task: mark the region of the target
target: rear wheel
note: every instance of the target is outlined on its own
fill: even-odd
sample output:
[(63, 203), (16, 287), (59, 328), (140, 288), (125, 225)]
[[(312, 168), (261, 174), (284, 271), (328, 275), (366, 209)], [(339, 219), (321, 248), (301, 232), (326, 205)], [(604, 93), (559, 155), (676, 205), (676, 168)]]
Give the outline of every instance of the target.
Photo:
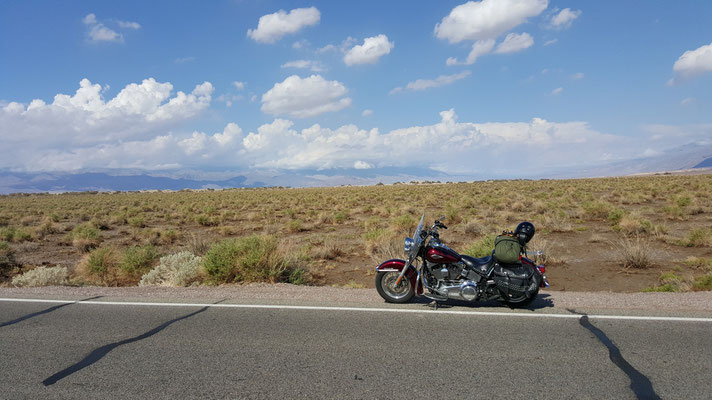
[(414, 289), (409, 278), (404, 275), (400, 282), (396, 285), (397, 279), (401, 272), (395, 271), (388, 272), (379, 272), (376, 276), (375, 282), (378, 293), (386, 302), (393, 303), (405, 303), (410, 301), (414, 295)]
[(522, 294), (522, 295), (504, 299), (504, 302), (511, 307), (525, 307), (530, 305), (536, 298), (540, 289), (537, 287), (535, 291), (531, 293), (529, 297), (526, 296), (526, 294)]

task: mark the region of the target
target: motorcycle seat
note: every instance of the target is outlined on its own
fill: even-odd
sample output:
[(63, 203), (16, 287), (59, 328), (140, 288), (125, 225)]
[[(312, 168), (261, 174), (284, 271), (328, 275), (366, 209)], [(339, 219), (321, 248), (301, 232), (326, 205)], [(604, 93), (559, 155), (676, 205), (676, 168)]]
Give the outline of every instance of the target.
[(486, 274), (490, 269), (494, 263), (494, 259), (491, 255), (489, 256), (477, 258), (465, 255), (461, 255), (461, 259), (464, 264), (470, 269), (474, 270), (478, 270)]

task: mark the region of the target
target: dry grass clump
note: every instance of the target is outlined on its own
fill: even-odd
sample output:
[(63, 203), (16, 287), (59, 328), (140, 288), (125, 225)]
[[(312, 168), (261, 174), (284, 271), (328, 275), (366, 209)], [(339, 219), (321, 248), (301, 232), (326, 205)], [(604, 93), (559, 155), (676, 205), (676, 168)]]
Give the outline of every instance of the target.
[(4, 241), (0, 241), (0, 278), (7, 273), (16, 266), (15, 252), (12, 248), (9, 243)]
[(623, 236), (618, 242), (612, 244), (621, 259), (624, 269), (645, 269), (653, 266), (652, 256), (653, 250), (648, 241), (639, 236), (631, 238)]
[(59, 266), (53, 267), (42, 267), (42, 266), (25, 272), (20, 275), (15, 276), (12, 280), (12, 284), (17, 287), (57, 286), (58, 285), (63, 285), (67, 283), (68, 271), (66, 267)]
[(367, 250), (373, 261), (379, 263), (391, 259), (405, 259), (403, 240), (399, 238), (391, 237), (386, 237), (382, 240), (376, 241), (368, 244)]
[(566, 259), (560, 256), (555, 255), (551, 243), (540, 235), (539, 236), (535, 235), (527, 245), (527, 250), (528, 256), (532, 257), (533, 261), (538, 264), (551, 265), (560, 265), (566, 263)]
[(323, 260), (333, 260), (338, 258), (344, 255), (345, 253), (343, 250), (335, 240), (329, 240), (320, 245), (314, 246), (311, 250), (311, 256), (316, 259)]

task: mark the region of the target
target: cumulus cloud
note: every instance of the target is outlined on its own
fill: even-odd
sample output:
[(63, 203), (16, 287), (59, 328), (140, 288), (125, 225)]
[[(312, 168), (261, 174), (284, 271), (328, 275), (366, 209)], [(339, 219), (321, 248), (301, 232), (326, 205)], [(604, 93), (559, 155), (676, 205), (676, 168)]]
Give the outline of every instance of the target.
[(668, 82), (671, 84), (678, 83), (678, 81), (701, 75), (708, 72), (712, 72), (712, 43), (702, 46), (694, 50), (690, 50), (683, 53), (673, 65), (673, 70), (677, 77)]
[(296, 75), (292, 75), (281, 82), (275, 84), (272, 89), (262, 95), (262, 111), (268, 114), (277, 115), (287, 115), (297, 118), (313, 117), (324, 113), (338, 111), (351, 105), (351, 99), (345, 96), (349, 90), (339, 81), (328, 81), (318, 74), (303, 79)]
[(548, 27), (551, 29), (561, 30), (570, 28), (574, 20), (578, 18), (583, 12), (579, 10), (571, 10), (570, 8), (566, 8), (551, 16)]
[(282, 10), (272, 14), (265, 15), (259, 18), (257, 29), (248, 29), (247, 35), (254, 40), (261, 43), (274, 43), (285, 35), (293, 34), (306, 27), (316, 25), (320, 20), (320, 11), (315, 7), (301, 8), (293, 9), (288, 13)]
[(373, 110), (369, 109), (364, 109), (366, 110), (363, 110), (361, 115), (364, 117), (368, 117), (373, 115)]
[(150, 77), (139, 84), (133, 83), (126, 86), (113, 98), (107, 101), (103, 98), (101, 85), (92, 83), (87, 79), (83, 79), (78, 90), (73, 95), (57, 94), (49, 105), (39, 98), (25, 105), (13, 102), (0, 109), (0, 139), (5, 143), (19, 143), (29, 141), (35, 143), (29, 148), (80, 145), (137, 138), (198, 115), (210, 105), (213, 86), (208, 82), (197, 85), (191, 93), (178, 92), (172, 97), (173, 85), (167, 82), (161, 83)]
[(354, 46), (347, 51), (343, 59), (346, 65), (365, 64), (371, 64), (375, 63), (383, 56), (390, 53), (390, 52), (394, 47), (394, 43), (390, 41), (384, 33), (377, 36), (365, 38), (363, 44)]
[(419, 91), (448, 85), (465, 78), (471, 74), (471, 71), (467, 70), (456, 74), (448, 75), (441, 75), (434, 79), (420, 79), (408, 83), (405, 87), (398, 87), (391, 90), (390, 94), (398, 93), (404, 90)]
[(537, 16), (547, 8), (549, 0), (483, 0), (479, 2), (471, 1), (453, 8), (448, 16), (444, 17), (435, 27), (434, 33), (438, 38), (447, 40), (451, 43), (456, 43), (466, 40), (474, 40), (493, 39), (521, 24), (531, 17)]
[(513, 33), (508, 34), (505, 38), (497, 47), (495, 53), (503, 54), (507, 54), (517, 52), (523, 50), (532, 46), (534, 42), (533, 38), (527, 32), (519, 34)]
[(559, 87), (553, 90), (552, 89), (551, 95), (552, 95), (556, 96), (561, 94), (563, 91), (563, 87)]
[(296, 61), (291, 61), (281, 65), (281, 68), (309, 69), (313, 72), (322, 72), (326, 69), (320, 62), (311, 60), (294, 60)]
[[(93, 12), (85, 16), (82, 20), (83, 24), (87, 26), (87, 39), (91, 42), (123, 42), (124, 39), (122, 34), (114, 30), (109, 28), (103, 23), (98, 21), (96, 16)], [(141, 25), (136, 22), (124, 21), (115, 21), (115, 25), (123, 29), (131, 29), (136, 30), (141, 28)]]
[(234, 87), (238, 90), (242, 90), (245, 88), (246, 84), (247, 83), (239, 81), (235, 81), (232, 83)]

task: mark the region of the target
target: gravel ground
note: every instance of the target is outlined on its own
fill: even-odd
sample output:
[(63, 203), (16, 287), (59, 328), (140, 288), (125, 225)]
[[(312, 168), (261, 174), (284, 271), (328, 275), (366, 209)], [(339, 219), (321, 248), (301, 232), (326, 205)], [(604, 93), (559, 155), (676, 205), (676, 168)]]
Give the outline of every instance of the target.
[[(293, 304), (325, 304), (356, 305), (376, 307), (386, 305), (374, 289), (357, 289), (309, 286), (298, 286), (286, 284), (250, 284), (248, 285), (229, 285), (214, 287), (173, 288), (169, 287), (72, 287), (62, 286), (27, 288), (0, 288), (0, 298), (48, 298), (74, 300), (100, 296), (109, 299), (114, 298), (129, 299), (139, 301), (182, 301), (219, 299), (226, 302), (235, 302)], [(626, 293), (541, 291), (538, 302), (548, 309), (631, 310), (643, 310), (661, 312), (712, 312), (712, 292), (666, 293)]]

